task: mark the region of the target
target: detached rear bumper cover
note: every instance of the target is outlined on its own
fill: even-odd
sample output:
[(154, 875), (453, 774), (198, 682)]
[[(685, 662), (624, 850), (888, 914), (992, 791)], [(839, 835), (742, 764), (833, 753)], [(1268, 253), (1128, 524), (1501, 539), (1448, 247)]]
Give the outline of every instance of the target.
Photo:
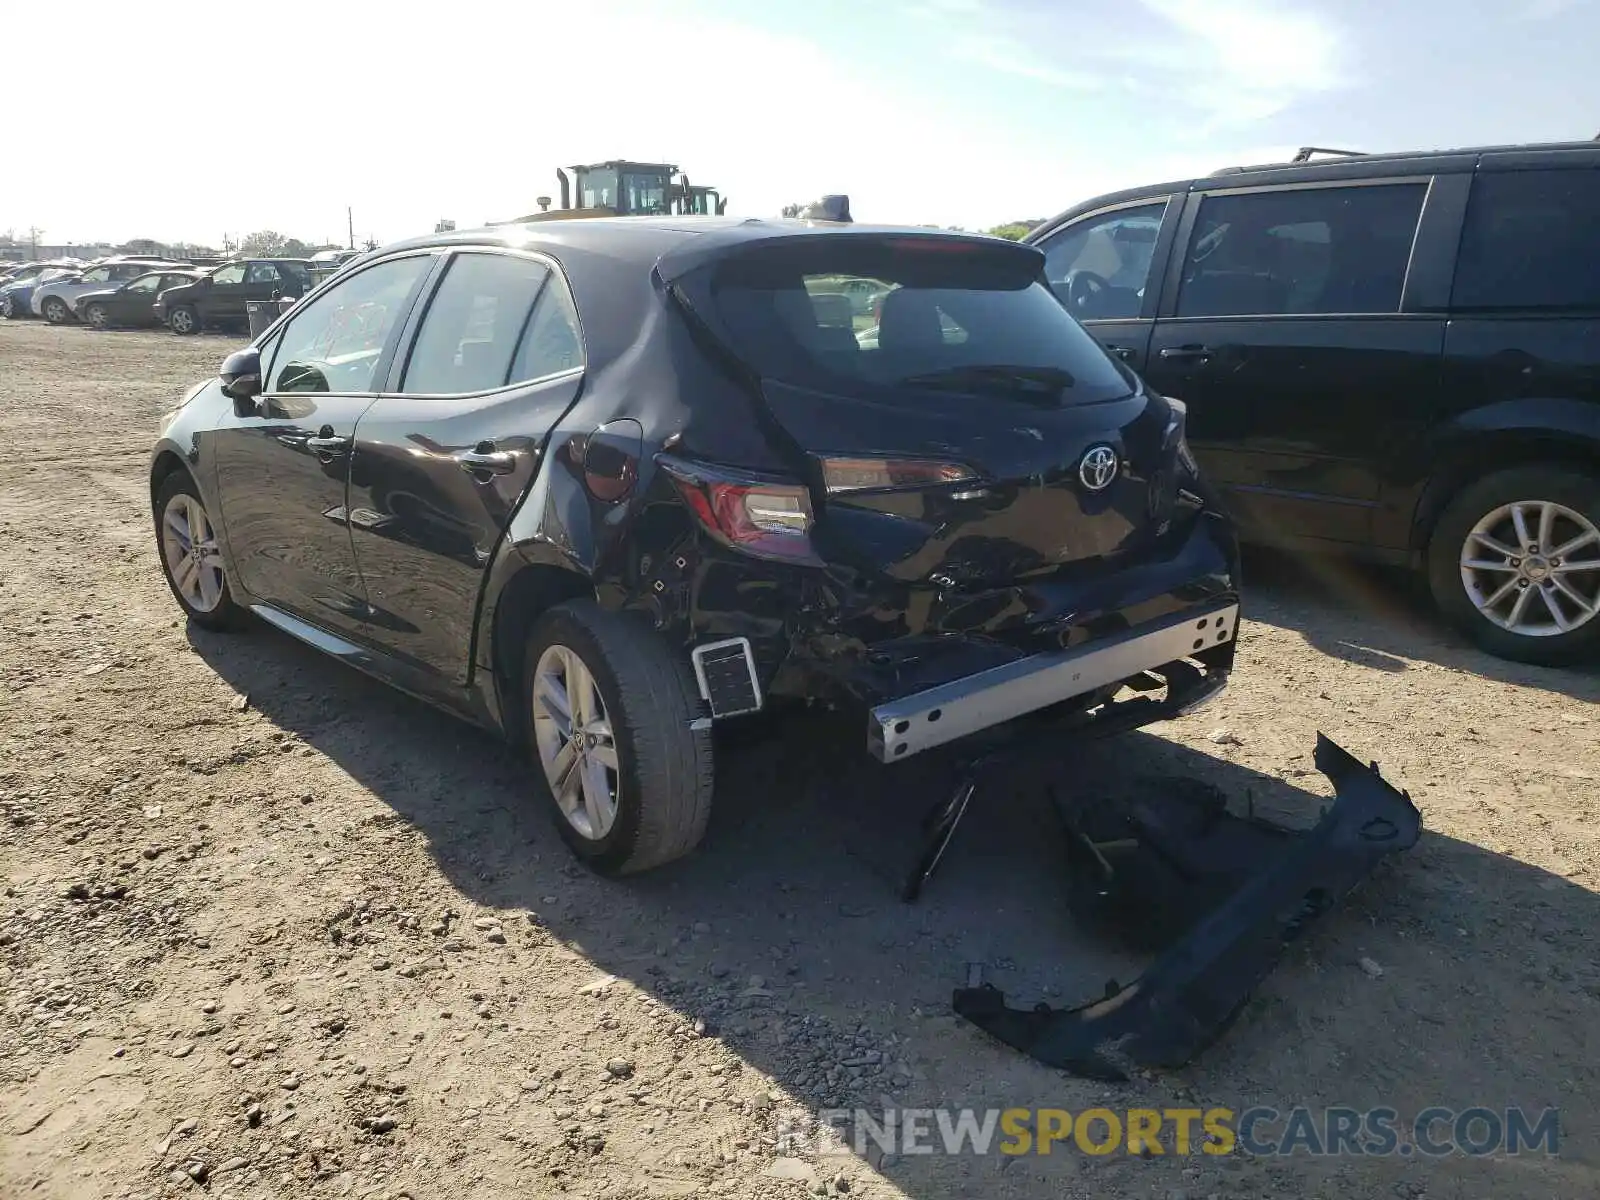
[[(1102, 874), (1092, 893), (1100, 904), (1172, 905), (1174, 880), (1194, 889), (1199, 902), (1248, 857), (1256, 865), (1245, 881), (1168, 947), (1140, 978), (1081, 1008), (1020, 1010), (1005, 1006), (1003, 993), (987, 985), (956, 990), (953, 1003), (957, 1013), (997, 1039), (1047, 1065), (1097, 1079), (1124, 1080), (1133, 1068), (1175, 1068), (1189, 1061), (1225, 1030), (1288, 943), (1317, 915), (1341, 900), (1387, 855), (1413, 847), (1421, 830), (1421, 816), (1409, 797), (1319, 733), (1314, 764), (1333, 782), (1337, 798), (1313, 830), (1300, 834), (1218, 812), (1203, 813), (1173, 840), (1174, 827), (1146, 813), (1124, 819), (1122, 831), (1140, 835), (1096, 843), (1074, 830), (1074, 839)], [(1103, 851), (1128, 850), (1134, 841), (1145, 843), (1120, 873)], [(1157, 881), (1139, 870), (1158, 860)]]

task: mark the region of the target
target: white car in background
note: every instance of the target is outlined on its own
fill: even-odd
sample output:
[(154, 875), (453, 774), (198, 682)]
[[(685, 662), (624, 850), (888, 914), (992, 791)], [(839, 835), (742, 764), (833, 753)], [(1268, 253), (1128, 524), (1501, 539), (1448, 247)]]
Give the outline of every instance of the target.
[(33, 312), (54, 324), (60, 324), (75, 318), (78, 296), (119, 286), (150, 272), (167, 268), (180, 269), (184, 264), (155, 263), (145, 259), (114, 259), (91, 265), (76, 274), (57, 278), (39, 286), (33, 292), (30, 305)]

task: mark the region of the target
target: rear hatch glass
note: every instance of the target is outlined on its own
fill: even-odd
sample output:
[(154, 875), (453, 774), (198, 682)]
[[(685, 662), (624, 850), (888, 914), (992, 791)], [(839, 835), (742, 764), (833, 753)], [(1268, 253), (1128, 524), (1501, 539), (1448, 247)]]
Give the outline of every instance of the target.
[(878, 394), (930, 389), (982, 397), (998, 394), (1050, 406), (1092, 403), (1129, 395), (1135, 385), (1129, 375), (1073, 320), (1043, 282), (1036, 255), (1015, 248), (953, 239), (854, 235), (783, 242), (739, 255), (719, 267), (712, 285), (713, 303), (740, 357), (764, 377), (802, 386)]

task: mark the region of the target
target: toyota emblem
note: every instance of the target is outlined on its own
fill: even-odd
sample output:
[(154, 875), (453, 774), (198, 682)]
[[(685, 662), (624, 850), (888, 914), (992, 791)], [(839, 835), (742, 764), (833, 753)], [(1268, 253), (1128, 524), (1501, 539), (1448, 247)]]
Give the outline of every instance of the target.
[(1078, 470), (1080, 481), (1087, 490), (1095, 492), (1104, 490), (1114, 482), (1119, 472), (1120, 464), (1116, 450), (1110, 445), (1098, 444), (1086, 451), (1080, 462)]

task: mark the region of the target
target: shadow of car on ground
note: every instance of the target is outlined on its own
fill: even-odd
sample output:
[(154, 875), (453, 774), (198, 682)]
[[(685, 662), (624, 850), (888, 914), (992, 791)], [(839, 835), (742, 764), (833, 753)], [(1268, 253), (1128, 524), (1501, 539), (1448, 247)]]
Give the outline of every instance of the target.
[(1516, 663), (1495, 657), (1476, 648), (1437, 613), (1422, 581), (1407, 572), (1334, 556), (1304, 555), (1253, 547), (1245, 551), (1244, 568), (1248, 599), (1245, 616), (1248, 620), (1298, 632), (1315, 649), (1346, 662), (1398, 674), (1408, 669), (1408, 660), (1419, 660), (1510, 684), (1544, 690), (1600, 704), (1600, 663), (1560, 669)]
[[(434, 863), (469, 904), (528, 913), (551, 936), (590, 962), (570, 982), (576, 990), (596, 971), (626, 980), (692, 1021), (804, 1103), (819, 1107), (900, 1105), (1114, 1107), (1197, 1097), (1201, 1106), (1386, 1105), (1408, 1112), (1430, 1105), (1561, 1108), (1564, 1162), (1600, 1166), (1600, 895), (1557, 876), (1470, 843), (1427, 831), (1413, 852), (1392, 860), (1292, 947), (1223, 1039), (1185, 1070), (1123, 1084), (1090, 1083), (1041, 1066), (989, 1040), (950, 1011), (951, 994), (976, 962), (1013, 1003), (1077, 1004), (1100, 996), (1108, 978), (1132, 979), (1143, 960), (1078, 929), (1067, 913), (1060, 826), (1038, 787), (982, 792), (921, 901), (901, 904), (896, 892), (917, 820), (950, 780), (948, 763), (931, 754), (886, 769), (834, 741), (825, 721), (731, 731), (719, 747), (716, 807), (707, 840), (689, 859), (628, 881), (603, 881), (574, 864), (533, 795), (525, 762), (496, 740), (354, 673), (272, 630), (237, 638), (190, 631), (195, 650), (265, 718), (325, 755), (424, 838)], [(1065, 749), (1060, 773), (1075, 790), (1134, 792), (1178, 779), (1202, 779), (1272, 817), (1309, 825), (1328, 797), (1143, 732)], [(989, 1171), (1052, 1186), (1090, 1167), (1082, 1158), (952, 1159), (893, 1159), (883, 1170), (911, 1197), (984, 1193)], [(1243, 1171), (1267, 1189), (1341, 1164), (1232, 1159), (1215, 1170)], [(1138, 1160), (1093, 1160), (1099, 1186), (1131, 1187)], [(1397, 1158), (1374, 1168), (1385, 1183), (1407, 1166)], [(1388, 967), (1374, 980), (1357, 965), (1365, 957)]]

